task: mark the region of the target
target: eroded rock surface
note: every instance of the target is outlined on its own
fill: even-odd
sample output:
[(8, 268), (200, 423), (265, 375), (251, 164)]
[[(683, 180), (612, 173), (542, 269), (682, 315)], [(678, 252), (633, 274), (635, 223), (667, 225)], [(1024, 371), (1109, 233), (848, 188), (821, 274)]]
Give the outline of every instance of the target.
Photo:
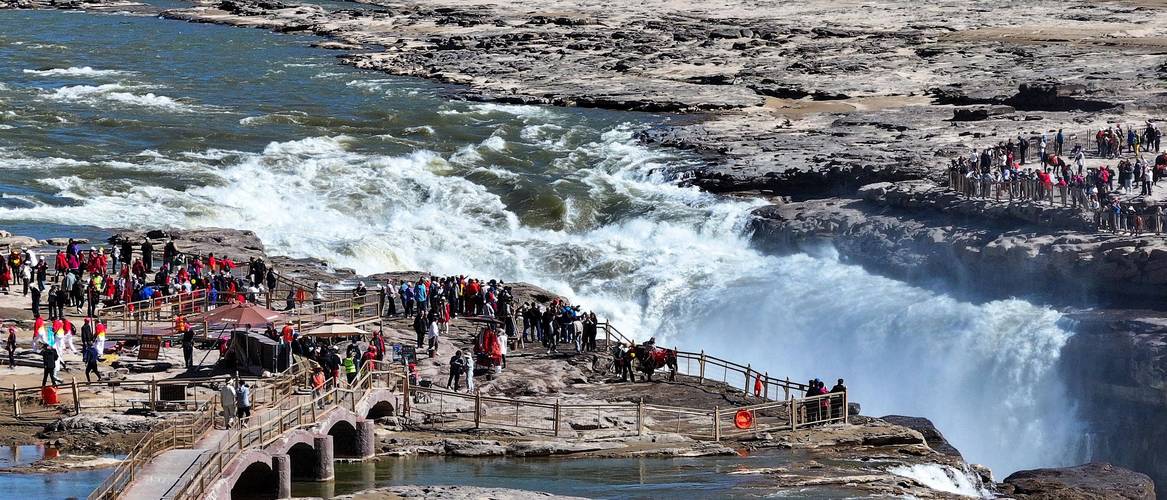
[(1056, 499), (1065, 500), (1108, 499), (1151, 500), (1155, 498), (1153, 483), (1147, 475), (1107, 464), (1092, 463), (1079, 466), (1056, 469), (1042, 469), (1019, 471), (1006, 478), (1002, 484), (1004, 493), (1020, 500)]

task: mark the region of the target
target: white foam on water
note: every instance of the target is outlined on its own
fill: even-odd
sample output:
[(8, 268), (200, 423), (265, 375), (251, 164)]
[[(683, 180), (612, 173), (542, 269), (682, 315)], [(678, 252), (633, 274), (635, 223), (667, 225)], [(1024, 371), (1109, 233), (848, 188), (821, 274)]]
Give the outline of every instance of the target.
[(103, 101), (109, 101), (137, 106), (154, 108), (177, 112), (184, 112), (195, 111), (193, 107), (169, 97), (152, 93), (136, 94), (127, 91), (142, 88), (142, 86), (133, 86), (116, 83), (95, 86), (87, 85), (66, 86), (56, 89), (46, 94), (49, 99), (63, 101), (74, 101), (92, 103)]
[(944, 492), (967, 497), (982, 498), (990, 498), (994, 497), (989, 492), (976, 486), (972, 480), (964, 473), (950, 466), (937, 464), (915, 464), (910, 466), (897, 466), (887, 469), (890, 473), (911, 479), (933, 490)]
[[(356, 88), (371, 94), (383, 94), (387, 96), (392, 96), (397, 94), (397, 87), (401, 85), (400, 81), (392, 79), (355, 79), (347, 82), (345, 86)], [(416, 94), (416, 90), (412, 90), (406, 94)]]
[[(1080, 430), (1054, 367), (1070, 332), (1059, 326), (1060, 313), (1015, 299), (975, 305), (847, 266), (830, 255), (766, 256), (752, 249), (746, 232), (750, 211), (763, 202), (724, 199), (670, 182), (666, 171), (675, 162), (669, 154), (638, 145), (625, 124), (572, 151), (578, 157), (571, 175), (585, 183), (595, 199), (616, 199), (629, 209), (597, 226), (568, 203), (568, 216), (584, 220), (561, 231), (525, 226), (495, 193), (451, 173), (451, 162), (474, 161), (481, 144), (472, 144), (447, 159), (424, 149), (404, 156), (382, 156), (350, 151), (348, 136), (318, 137), (269, 144), (262, 152), (234, 153), (227, 166), (207, 166), (198, 172), (207, 180), (184, 190), (142, 185), (132, 178), (113, 183), (66, 181), (58, 187), (61, 195), (78, 199), (77, 206), (0, 209), (0, 218), (116, 227), (131, 219), (145, 225), (236, 227), (255, 231), (273, 253), (319, 257), (363, 273), (411, 269), (447, 274), (464, 273), (537, 283), (581, 303), (635, 336), (705, 351), (794, 379), (844, 377), (866, 415), (893, 413), (928, 416), (971, 461), (985, 463), (1001, 474), (1025, 467), (1068, 465)], [(220, 153), (205, 152), (206, 158), (227, 158)]]
[[(26, 46), (29, 48), (39, 50), (64, 50), (70, 48), (64, 45), (54, 44), (33, 43)], [(14, 44), (20, 45), (24, 45), (24, 42), (14, 42)]]
[(187, 105), (180, 102), (170, 97), (148, 93), (141, 95), (123, 92), (113, 92), (105, 95), (106, 99), (127, 104), (164, 109), (172, 111), (189, 111), (193, 109)]
[(256, 126), (268, 124), (301, 124), (308, 115), (307, 113), (300, 111), (287, 111), (254, 116), (245, 117), (239, 120), (239, 124), (245, 126)]
[(539, 118), (546, 119), (554, 117), (556, 112), (550, 108), (542, 106), (511, 104), (485, 103), (474, 103), (469, 105), (469, 113), (476, 114), (490, 114), (495, 113), (506, 114), (526, 118)]
[(494, 152), (501, 152), (505, 150), (507, 146), (505, 138), (496, 135), (492, 135), (480, 143), (481, 147)]
[(467, 145), (460, 149), (454, 154), (451, 156), (450, 161), (456, 163), (464, 165), (474, 165), (480, 163), (483, 159), (476, 146)]
[(114, 92), (129, 90), (140, 87), (126, 85), (119, 83), (112, 83), (93, 86), (91, 85), (78, 85), (61, 87), (49, 92), (48, 96), (52, 99), (59, 100), (75, 100), (87, 98), (98, 95)]
[(229, 157), (245, 154), (243, 151), (216, 149), (211, 149), (200, 152), (194, 152), (190, 151), (181, 153), (181, 156), (192, 159), (207, 160), (222, 160)]
[(520, 174), (492, 165), (485, 167), (477, 167), (471, 170), (472, 172), (485, 173), (492, 175), (501, 179), (505, 179), (512, 180), (520, 178)]
[(132, 74), (132, 72), (117, 70), (109, 70), (95, 69), (89, 66), (79, 67), (56, 68), (41, 70), (24, 69), (22, 73), (46, 76), (68, 76), (91, 77), (99, 77), (118, 76)]
[(520, 132), (520, 138), (530, 141), (535, 141), (544, 139), (549, 135), (563, 130), (563, 127), (560, 126), (553, 123), (546, 123), (542, 124), (525, 125)]
[(90, 162), (65, 158), (49, 157), (28, 157), (5, 151), (5, 156), (0, 159), (0, 169), (25, 170), (49, 170), (61, 168), (72, 168), (88, 166)]
[(435, 133), (435, 129), (431, 126), (425, 125), (426, 126), (407, 127), (403, 129), (403, 133), (417, 135), (430, 136)]

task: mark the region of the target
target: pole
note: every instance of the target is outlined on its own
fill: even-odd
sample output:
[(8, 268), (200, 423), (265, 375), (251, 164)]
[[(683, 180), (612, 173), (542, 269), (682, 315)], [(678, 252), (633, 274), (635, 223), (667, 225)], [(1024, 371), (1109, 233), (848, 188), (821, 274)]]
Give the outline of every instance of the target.
[(637, 435), (642, 437), (644, 429), (643, 421), (644, 407), (643, 398), (640, 398), (637, 405)]
[(720, 441), (721, 433), (720, 411), (719, 406), (715, 406), (714, 413), (714, 437), (715, 441)]
[(149, 388), (149, 396), (150, 406), (152, 411), (156, 411), (157, 407), (156, 400), (157, 387), (157, 383), (153, 374), (151, 377)]
[(764, 378), (765, 380), (763, 388), (763, 399), (769, 401), (768, 393), (769, 383), (768, 371), (764, 373)]
[(554, 408), (554, 434), (557, 438), (559, 436), (560, 426), (560, 402), (557, 397)]
[(705, 374), (706, 356), (703, 349), (700, 354), (699, 363), (699, 372), (700, 370), (699, 379), (699, 384), (702, 386), (705, 378)]
[(750, 374), (752, 370), (750, 364), (747, 364), (747, 367), (745, 373), (744, 391), (747, 396), (747, 398), (750, 393), (749, 387), (750, 385)]
[(74, 408), (75, 414), (80, 415), (80, 404), (79, 393), (76, 378), (72, 376), (72, 392), (74, 404)]
[(410, 405), (411, 400), (410, 395), (409, 376), (408, 372), (403, 379), (403, 394), (404, 398), (403, 403), (403, 416), (408, 416), (411, 410)]
[(20, 412), (19, 403), (16, 384), (14, 383), (12, 386), (13, 413), (13, 417), (20, 417)]
[(843, 419), (842, 423), (845, 425), (849, 423), (849, 407), (848, 398), (845, 390), (842, 394), (843, 401), (842, 414)]
[(481, 397), (480, 390), (476, 389), (475, 395), (474, 420), (476, 429), (480, 428), (481, 410)]

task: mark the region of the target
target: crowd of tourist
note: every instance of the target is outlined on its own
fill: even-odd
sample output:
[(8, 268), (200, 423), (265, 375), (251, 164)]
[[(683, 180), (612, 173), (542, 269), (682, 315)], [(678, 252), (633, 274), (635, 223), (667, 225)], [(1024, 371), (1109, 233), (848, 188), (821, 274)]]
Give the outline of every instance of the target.
[[(1115, 125), (1092, 132), (1093, 148), (1090, 152), (1085, 144), (1075, 143), (1068, 158), (1062, 155), (1068, 138), (1061, 129), (1052, 136), (1027, 137), (1019, 133), (1017, 137), (951, 160), (948, 186), (966, 196), (1001, 201), (1032, 201), (1074, 208), (1090, 214), (1098, 230), (1130, 233), (1137, 236), (1146, 233), (1161, 234), (1165, 224), (1163, 207), (1150, 198), (1160, 181), (1167, 176), (1167, 152), (1160, 152), (1162, 134), (1157, 125), (1149, 122), (1140, 127)], [(1094, 158), (1115, 163), (1086, 167), (1087, 154)], [(1035, 149), (1036, 155), (1030, 160), (1030, 149)]]
[[(483, 280), (461, 275), (441, 277), (419, 277), (416, 281), (404, 280), (399, 283), (388, 282), (380, 287), (380, 305), (384, 315), (390, 317), (400, 316), (412, 319), (417, 349), (424, 349), (429, 357), (437, 357), (440, 337), (448, 333), (451, 320), (460, 317), (474, 317), (483, 324), (469, 353), (458, 349), (449, 360), (450, 374), (447, 386), (456, 389), (461, 388), (461, 379), (466, 378), (468, 388), (473, 388), (473, 375), (477, 369), (500, 371), (506, 367), (508, 353), (512, 344), (522, 347), (529, 343), (540, 343), (548, 354), (557, 353), (562, 344), (572, 345), (576, 353), (596, 351), (597, 318), (593, 312), (584, 312), (579, 305), (571, 305), (563, 298), (554, 298), (545, 305), (533, 300), (517, 304), (512, 287), (499, 280)], [(363, 293), (359, 287), (353, 294)]]
[[(246, 263), (247, 271), (243, 277), (232, 273), (239, 265), (228, 256), (196, 255), (179, 252), (172, 239), (166, 243), (160, 256), (156, 255), (149, 239), (137, 244), (127, 241), (108, 247), (83, 249), (77, 241), (70, 240), (65, 247), (46, 257), (29, 248), (13, 248), (0, 261), (0, 293), (28, 296), (34, 322), (32, 333), (32, 350), (41, 354), (44, 368), (43, 383), (60, 384), (59, 370), (68, 368), (65, 354), (81, 354), (87, 381), (93, 374), (99, 377), (98, 362), (110, 349), (116, 351), (120, 346), (106, 344), (107, 323), (97, 317), (103, 308), (124, 305), (130, 315), (138, 302), (181, 294), (205, 293), (211, 303), (255, 301), (258, 294), (275, 287), (277, 277), (274, 270), (262, 259), (252, 258)], [(9, 327), (9, 363), (15, 366), (15, 328)], [(77, 349), (74, 336), (80, 336), (81, 348)], [(81, 328), (75, 327), (77, 317), (81, 317)], [(189, 345), (184, 334), (184, 350)]]
[[(87, 382), (93, 374), (100, 381), (99, 359), (121, 347), (106, 345), (107, 324), (98, 317), (102, 309), (122, 305), (131, 316), (134, 304), (148, 310), (146, 301), (181, 294), (205, 293), (212, 303), (253, 302), (276, 287), (277, 272), (259, 258), (240, 265), (224, 255), (196, 255), (178, 252), (172, 240), (166, 244), (159, 259), (149, 241), (84, 250), (72, 240), (48, 259), (29, 249), (13, 249), (0, 264), (0, 293), (27, 295), (33, 315), (33, 350), (41, 354), (44, 370), (42, 385), (61, 384), (59, 370), (68, 369), (66, 355), (80, 354)], [(448, 335), (451, 321), (460, 317), (477, 324), (470, 349), (455, 349), (448, 361), (447, 389), (475, 391), (475, 375), (499, 373), (506, 368), (508, 351), (535, 343), (550, 356), (566, 347), (576, 353), (595, 352), (600, 324), (596, 315), (562, 298), (518, 301), (511, 286), (499, 280), (483, 280), (464, 276), (420, 277), (416, 280), (388, 281), (376, 284), (379, 314), (384, 318), (408, 319), (416, 333), (416, 351), (437, 360), (441, 336)], [(375, 330), (368, 338), (348, 337), (323, 339), (297, 331), (292, 323), (265, 325), (264, 334), (279, 344), (279, 367), (288, 368), (296, 355), (315, 362), (310, 384), (316, 396), (323, 396), (330, 387), (351, 386), (373, 361), (386, 361), (391, 349), (382, 330)], [(222, 385), (220, 396), (240, 424), (245, 425), (250, 415), (251, 388), (243, 381)], [(840, 415), (841, 398), (825, 398), (809, 402), (804, 411), (811, 423)], [(174, 333), (179, 336), (187, 369), (193, 368), (194, 329), (180, 315), (175, 318)], [(819, 380), (810, 381), (807, 397), (846, 391), (841, 379), (830, 391)], [(6, 342), (10, 365), (15, 365), (17, 330), (8, 326)], [(612, 366), (629, 374), (631, 356), (623, 355)], [(373, 296), (362, 281), (351, 293), (355, 299)], [(322, 285), (316, 284), (312, 301), (319, 306), (324, 298)], [(406, 361), (412, 381), (418, 382), (416, 359)], [(302, 295), (288, 297), (289, 309), (305, 301)], [(218, 340), (221, 358), (226, 354), (229, 339)], [(632, 345), (616, 351), (626, 354)], [(643, 345), (654, 350), (651, 340)], [(74, 333), (81, 338), (79, 350)]]

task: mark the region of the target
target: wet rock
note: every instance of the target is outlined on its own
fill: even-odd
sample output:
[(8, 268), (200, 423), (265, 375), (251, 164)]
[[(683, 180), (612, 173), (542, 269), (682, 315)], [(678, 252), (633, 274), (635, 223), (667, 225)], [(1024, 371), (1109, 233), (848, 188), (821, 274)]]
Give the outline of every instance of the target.
[(145, 238), (149, 238), (157, 252), (161, 252), (167, 240), (172, 237), (179, 252), (203, 255), (212, 253), (220, 257), (227, 256), (245, 265), (249, 257), (266, 258), (265, 247), (253, 231), (219, 228), (204, 228), (187, 230), (153, 230), (149, 231), (133, 230), (123, 230), (115, 232), (107, 241), (111, 244), (118, 245), (127, 241), (133, 244), (136, 250)]
[(9, 249), (25, 249), (34, 248), (41, 246), (40, 241), (34, 238), (26, 236), (8, 236), (6, 237), (0, 237), (0, 251), (6, 251)]
[(45, 432), (88, 432), (109, 433), (134, 432), (147, 432), (156, 420), (146, 416), (124, 415), (79, 415), (60, 418), (46, 425), (44, 429)]
[(501, 456), (506, 453), (506, 448), (497, 441), (473, 440), (458, 440), (451, 439), (441, 441), (446, 455), (469, 457)]
[(976, 121), (985, 120), (994, 117), (1009, 115), (1014, 113), (1015, 109), (1011, 106), (999, 105), (983, 105), (979, 106), (965, 107), (954, 109), (953, 121)]
[(1083, 111), (1098, 111), (1115, 108), (1118, 104), (1092, 99), (1083, 99), (1079, 97), (1085, 95), (1087, 90), (1086, 85), (1052, 82), (1028, 82), (1020, 85), (1017, 93), (1006, 102), (1020, 110), (1032, 111), (1037, 110), (1060, 111), (1076, 110)]
[[(980, 294), (1011, 293), (1044, 293), (1057, 288), (1062, 296), (1091, 297), (1105, 289), (1107, 301), (1122, 297), (1140, 302), (1167, 295), (1160, 273), (1150, 271), (1167, 266), (1167, 247), (1163, 240), (1094, 232), (1092, 220), (1084, 212), (1059, 206), (1001, 202), (990, 199), (969, 199), (924, 180), (870, 184), (858, 189), (861, 199), (839, 198), (781, 204), (756, 209), (751, 225), (755, 245), (774, 252), (800, 251), (809, 245), (829, 241), (846, 259), (882, 273), (906, 280), (947, 278), (961, 290), (975, 290)], [(1124, 287), (1110, 287), (1111, 280), (1122, 280)]]
[(1001, 485), (1002, 492), (1020, 500), (1033, 499), (1061, 499), (1065, 500), (1108, 499), (1150, 500), (1156, 499), (1153, 482), (1147, 475), (1104, 463), (1092, 463), (1073, 467), (1054, 469), (1040, 469), (1019, 471), (1006, 478)]
[(507, 454), (520, 457), (547, 456), (613, 449), (623, 447), (616, 443), (592, 442), (557, 441), (520, 441), (509, 444), (506, 449)]
[(894, 424), (903, 426), (920, 432), (928, 446), (935, 451), (958, 458), (963, 460), (961, 453), (947, 441), (943, 435), (928, 418), (896, 415), (888, 415), (879, 418), (884, 421)]
[(498, 488), (490, 488), (467, 486), (395, 486), (362, 491), (354, 494), (335, 497), (341, 500), (390, 500), (404, 498), (419, 498), (439, 500), (475, 500), (484, 499), (507, 500), (546, 500), (555, 499), (574, 500), (579, 498), (534, 491)]
[(64, 237), (58, 237), (45, 240), (46, 244), (54, 246), (60, 246), (62, 247), (68, 245), (69, 242), (72, 241), (78, 244), (88, 244), (90, 240), (83, 238), (73, 238), (71, 241), (70, 238)]

